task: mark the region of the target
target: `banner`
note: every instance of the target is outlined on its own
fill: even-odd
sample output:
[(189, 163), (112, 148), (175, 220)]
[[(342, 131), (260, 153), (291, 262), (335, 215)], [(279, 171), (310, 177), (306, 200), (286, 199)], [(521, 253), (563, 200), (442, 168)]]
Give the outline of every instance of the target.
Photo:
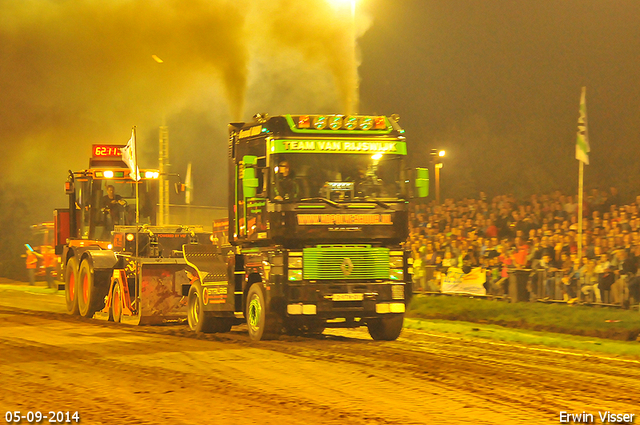
[(467, 275), (460, 268), (450, 267), (447, 272), (447, 274), (443, 276), (441, 288), (442, 293), (461, 293), (477, 295), (486, 295), (486, 290), (483, 285), (486, 281), (486, 275), (483, 269), (479, 267), (472, 269)]

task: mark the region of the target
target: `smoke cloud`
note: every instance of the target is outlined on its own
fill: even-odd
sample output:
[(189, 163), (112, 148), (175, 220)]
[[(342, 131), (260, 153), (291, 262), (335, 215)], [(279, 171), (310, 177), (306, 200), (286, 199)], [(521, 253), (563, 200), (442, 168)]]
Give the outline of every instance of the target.
[[(246, 120), (259, 111), (271, 114), (349, 112), (357, 102), (357, 63), (354, 37), (365, 30), (369, 22), (360, 18), (354, 27), (349, 5), (334, 5), (335, 0), (193, 0), (186, 2), (175, 0), (0, 0), (0, 190), (2, 205), (0, 212), (0, 276), (22, 272), (24, 265), (15, 249), (24, 243), (28, 225), (51, 220), (53, 209), (67, 206), (63, 186), (69, 169), (76, 171), (87, 167), (92, 144), (126, 144), (133, 125), (137, 126), (140, 168), (158, 168), (158, 126), (166, 124), (169, 130), (171, 172), (184, 175), (188, 163), (193, 162), (194, 204), (226, 206), (227, 181), (226, 166), (227, 122)], [(172, 194), (171, 203), (184, 203), (183, 196)]]
[[(365, 30), (368, 23), (360, 19), (354, 28), (349, 5), (338, 6), (330, 0), (310, 0), (303, 2), (288, 0), (194, 0), (187, 2), (168, 0), (150, 2), (142, 0), (34, 0), (0, 1), (0, 132), (2, 148), (0, 180), (46, 192), (63, 181), (67, 170), (85, 168), (92, 143), (126, 143), (132, 126), (137, 124), (142, 166), (156, 168), (158, 127), (165, 119), (169, 128), (173, 172), (193, 159), (185, 156), (200, 156), (201, 170), (194, 168), (194, 179), (212, 188), (196, 190), (196, 203), (224, 202), (224, 187), (207, 177), (207, 170), (226, 144), (226, 122), (250, 118), (255, 112), (284, 113), (307, 112), (350, 112), (357, 96), (357, 59), (355, 53), (355, 36)], [(193, 117), (206, 118), (197, 122)]]

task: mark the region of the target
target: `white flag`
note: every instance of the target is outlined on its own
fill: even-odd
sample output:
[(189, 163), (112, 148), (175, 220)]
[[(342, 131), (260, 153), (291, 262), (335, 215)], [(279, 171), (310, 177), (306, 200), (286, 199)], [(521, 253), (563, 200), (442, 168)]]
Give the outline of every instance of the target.
[(191, 168), (192, 164), (190, 163), (189, 162), (186, 174), (185, 183), (185, 204), (190, 205), (192, 201), (192, 186), (193, 186), (191, 174)]
[(130, 139), (125, 147), (121, 148), (122, 156), (123, 161), (127, 164), (130, 170), (130, 174), (131, 178), (138, 182), (141, 178), (137, 164), (136, 149), (135, 131), (136, 130), (132, 129), (132, 134)]

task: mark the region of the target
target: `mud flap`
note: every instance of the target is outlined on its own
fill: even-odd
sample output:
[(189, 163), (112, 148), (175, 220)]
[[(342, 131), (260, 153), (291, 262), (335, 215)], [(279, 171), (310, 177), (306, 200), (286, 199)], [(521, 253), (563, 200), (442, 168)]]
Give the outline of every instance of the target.
[(228, 272), (229, 268), (227, 264), (227, 252), (213, 245), (190, 245), (184, 244), (183, 249), (184, 258), (187, 264), (194, 268), (198, 274), (201, 284), (203, 292), (202, 296), (205, 311), (224, 312), (232, 313), (235, 309), (235, 300), (234, 295), (235, 285), (233, 276), (229, 279)]

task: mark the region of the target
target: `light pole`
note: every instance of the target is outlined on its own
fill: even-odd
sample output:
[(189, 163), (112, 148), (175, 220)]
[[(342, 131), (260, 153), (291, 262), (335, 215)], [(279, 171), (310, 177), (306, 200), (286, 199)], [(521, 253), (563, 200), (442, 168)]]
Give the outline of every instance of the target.
[(435, 188), (436, 204), (440, 205), (440, 169), (444, 166), (441, 160), (445, 155), (445, 150), (431, 149), (431, 160), (434, 165), (435, 183)]

